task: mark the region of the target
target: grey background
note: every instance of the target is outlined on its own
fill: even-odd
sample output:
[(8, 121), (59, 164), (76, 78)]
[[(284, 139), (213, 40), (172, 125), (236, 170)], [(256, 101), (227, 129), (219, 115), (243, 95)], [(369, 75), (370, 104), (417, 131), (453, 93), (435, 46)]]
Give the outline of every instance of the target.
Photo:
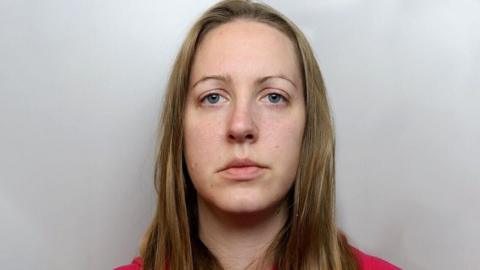
[[(154, 142), (163, 93), (170, 66), (187, 29), (198, 15), (215, 1), (125, 1), (0, 0), (0, 264), (3, 269), (109, 269), (128, 262), (136, 255), (139, 241), (153, 213), (155, 201), (152, 183)], [(320, 1), (266, 1), (295, 21), (304, 30), (314, 47), (325, 78), (336, 123), (339, 225), (346, 231), (354, 245), (367, 252), (384, 258), (406, 269), (477, 269), (480, 264), (479, 157), (480, 115), (480, 0), (324, 0)]]

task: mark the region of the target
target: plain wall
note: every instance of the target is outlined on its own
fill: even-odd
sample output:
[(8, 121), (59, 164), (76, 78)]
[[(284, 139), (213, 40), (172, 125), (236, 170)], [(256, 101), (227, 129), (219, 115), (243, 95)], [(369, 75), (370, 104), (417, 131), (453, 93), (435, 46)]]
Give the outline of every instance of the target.
[[(153, 187), (153, 160), (156, 132), (166, 80), (176, 52), (190, 25), (214, 1), (124, 1), (0, 0), (0, 264), (3, 269), (63, 270), (106, 269), (129, 262), (138, 252), (139, 241), (153, 214), (155, 202)], [(335, 120), (337, 139), (338, 224), (349, 236), (353, 244), (366, 252), (382, 257), (406, 269), (477, 269), (480, 264), (480, 163), (480, 2), (476, 0), (325, 0), (321, 1), (266, 1), (297, 23), (311, 41), (324, 75)]]

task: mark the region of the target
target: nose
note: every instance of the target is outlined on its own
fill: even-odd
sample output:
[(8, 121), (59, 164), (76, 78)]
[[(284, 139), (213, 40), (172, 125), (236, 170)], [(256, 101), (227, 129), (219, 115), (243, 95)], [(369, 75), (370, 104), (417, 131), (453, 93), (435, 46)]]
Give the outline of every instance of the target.
[(230, 142), (235, 142), (242, 143), (246, 142), (253, 143), (257, 140), (258, 136), (258, 128), (257, 128), (254, 110), (247, 105), (249, 104), (237, 104), (232, 110), (228, 125), (227, 137)]

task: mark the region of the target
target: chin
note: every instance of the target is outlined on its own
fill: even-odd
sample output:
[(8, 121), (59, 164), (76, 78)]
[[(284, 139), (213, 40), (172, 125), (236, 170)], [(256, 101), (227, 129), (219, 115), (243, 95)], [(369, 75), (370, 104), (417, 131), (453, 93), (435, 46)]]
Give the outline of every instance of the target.
[(230, 203), (219, 205), (218, 208), (224, 212), (232, 214), (254, 214), (254, 213), (263, 211), (265, 208), (258, 204), (247, 203), (243, 202), (235, 202), (231, 203), (230, 201)]
[(264, 196), (257, 196), (260, 194), (237, 194), (230, 196), (226, 193), (222, 199), (216, 202), (216, 207), (222, 211), (231, 214), (251, 214), (260, 213), (271, 208), (275, 205), (275, 202), (269, 200)]

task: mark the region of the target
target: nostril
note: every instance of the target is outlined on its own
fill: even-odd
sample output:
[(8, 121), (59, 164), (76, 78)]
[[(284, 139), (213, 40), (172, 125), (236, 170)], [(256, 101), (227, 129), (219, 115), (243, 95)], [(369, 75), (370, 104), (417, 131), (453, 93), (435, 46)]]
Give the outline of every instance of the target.
[(229, 134), (228, 136), (229, 140), (236, 141), (253, 141), (254, 137), (254, 135), (252, 134)]

